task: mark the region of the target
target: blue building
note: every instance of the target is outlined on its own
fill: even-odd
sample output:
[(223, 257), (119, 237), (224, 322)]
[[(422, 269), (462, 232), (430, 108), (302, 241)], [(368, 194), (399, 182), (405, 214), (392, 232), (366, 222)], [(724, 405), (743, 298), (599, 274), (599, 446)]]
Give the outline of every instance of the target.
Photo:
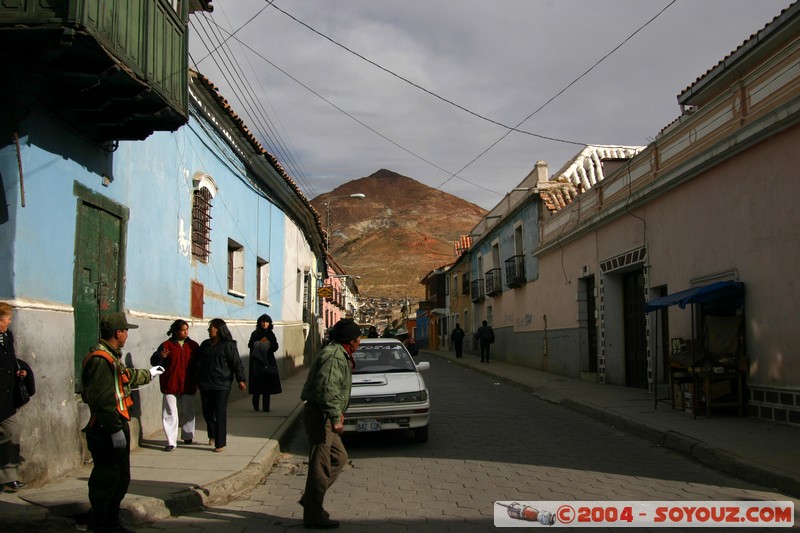
[[(129, 366), (144, 367), (175, 317), (190, 321), (190, 335), (198, 341), (205, 339), (208, 319), (219, 317), (227, 321), (244, 357), (246, 342), (258, 316), (268, 312), (275, 322), (280, 345), (279, 360), (288, 373), (319, 346), (317, 286), (325, 271), (323, 231), (317, 213), (274, 157), (266, 152), (207, 79), (195, 72), (188, 73), (188, 123), (175, 131), (156, 131), (144, 140), (109, 142), (91, 138), (44, 109), (34, 109), (12, 128), (18, 141), (0, 145), (0, 171), (3, 199), (0, 215), (0, 298), (16, 307), (13, 326), (19, 357), (29, 362), (37, 374), (37, 394), (26, 408), (23, 427), (24, 479), (35, 483), (81, 465), (85, 452), (80, 430), (89, 416), (79, 397), (81, 361), (98, 336), (98, 319), (104, 313), (123, 309), (140, 328), (132, 332), (125, 349)], [(138, 390), (138, 420), (143, 435), (157, 434), (161, 427), (161, 394), (156, 384)]]

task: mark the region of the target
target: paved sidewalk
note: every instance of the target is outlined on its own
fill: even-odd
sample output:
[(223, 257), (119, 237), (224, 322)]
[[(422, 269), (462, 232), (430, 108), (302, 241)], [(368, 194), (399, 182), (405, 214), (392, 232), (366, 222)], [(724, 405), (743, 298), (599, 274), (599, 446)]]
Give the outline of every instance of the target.
[[(725, 416), (693, 419), (690, 413), (672, 409), (668, 403), (661, 403), (655, 409), (652, 395), (643, 390), (609, 385), (601, 385), (495, 361), (485, 365), (473, 354), (457, 360), (453, 353), (424, 351), (416, 358), (438, 364), (459, 364), (528, 389), (537, 397), (575, 410), (694, 458), (703, 463), (734, 476), (800, 498), (800, 429), (745, 417)], [(253, 488), (269, 473), (280, 452), (280, 441), (290, 430), (301, 412), (300, 393), (307, 369), (282, 380), (283, 393), (272, 398), (272, 412), (266, 413), (253, 411), (249, 396), (234, 391), (229, 408), (229, 430), (228, 445), (223, 453), (215, 454), (207, 444), (200, 414), (196, 444), (182, 445), (170, 453), (162, 451), (165, 443), (162, 433), (154, 435), (131, 453), (133, 482), (123, 504), (126, 522), (134, 527), (167, 517), (226, 502)], [(53, 531), (75, 527), (72, 517), (88, 511), (87, 479), (92, 467), (88, 466), (43, 487), (26, 489), (14, 494), (0, 493), (0, 519), (4, 531)]]
[[(198, 426), (193, 444), (185, 445), (180, 440), (177, 448), (170, 453), (163, 451), (166, 441), (162, 431), (148, 437), (131, 454), (131, 485), (122, 505), (123, 521), (134, 527), (175, 515), (226, 502), (251, 489), (266, 477), (280, 453), (280, 439), (289, 432), (301, 412), (300, 392), (308, 370), (303, 368), (290, 377), (282, 379), (282, 393), (271, 397), (271, 412), (254, 412), (249, 395), (234, 389), (228, 408), (228, 443), (223, 453), (213, 453), (208, 441), (198, 401), (197, 418)], [(75, 529), (76, 521), (72, 518), (89, 511), (87, 480), (91, 471), (91, 464), (43, 487), (24, 489), (14, 494), (0, 492), (0, 521), (3, 531), (53, 531), (65, 528)]]

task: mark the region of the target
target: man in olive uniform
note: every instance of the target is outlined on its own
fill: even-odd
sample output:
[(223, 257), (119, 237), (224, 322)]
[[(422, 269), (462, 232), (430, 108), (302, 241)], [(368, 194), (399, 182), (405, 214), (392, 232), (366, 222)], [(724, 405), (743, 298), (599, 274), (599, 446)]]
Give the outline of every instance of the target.
[(351, 374), (354, 367), (353, 354), (360, 344), (361, 331), (352, 319), (342, 319), (331, 328), (331, 343), (323, 348), (311, 366), (300, 397), (305, 401), (303, 420), (311, 447), (307, 480), (304, 493), (300, 501), (304, 508), (303, 521), (306, 528), (329, 529), (338, 527), (339, 522), (331, 519), (322, 506), (327, 489), (335, 482), (348, 460), (348, 456), (341, 439), (344, 428), (344, 414), (349, 404), (351, 388)]
[(121, 525), (119, 517), (120, 505), (128, 489), (130, 481), (130, 450), (129, 409), (133, 403), (130, 397), (130, 389), (147, 383), (165, 370), (158, 365), (149, 370), (126, 368), (121, 360), (121, 351), (128, 337), (128, 330), (139, 326), (128, 323), (124, 313), (111, 313), (100, 321), (100, 341), (84, 359), (82, 375), (82, 399), (89, 407), (92, 416), (84, 430), (94, 466), (88, 482), (89, 498), (91, 505), (91, 522), (95, 532), (126, 532), (131, 531)]

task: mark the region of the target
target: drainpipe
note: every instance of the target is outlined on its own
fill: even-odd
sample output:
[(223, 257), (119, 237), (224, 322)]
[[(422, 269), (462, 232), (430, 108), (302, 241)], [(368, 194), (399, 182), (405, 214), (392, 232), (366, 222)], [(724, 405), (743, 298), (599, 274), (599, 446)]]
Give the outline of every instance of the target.
[(547, 314), (543, 315), (544, 329), (543, 349), (542, 366), (542, 371), (547, 371), (548, 367), (548, 347), (547, 324)]

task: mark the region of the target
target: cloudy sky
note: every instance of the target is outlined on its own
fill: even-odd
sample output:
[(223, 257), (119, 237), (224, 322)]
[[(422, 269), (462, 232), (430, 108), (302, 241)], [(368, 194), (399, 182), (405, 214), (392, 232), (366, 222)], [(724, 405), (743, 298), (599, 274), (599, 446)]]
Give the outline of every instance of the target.
[(281, 162), (309, 199), (385, 167), (489, 209), (529, 173), (537, 160), (545, 160), (553, 173), (586, 144), (646, 145), (680, 113), (675, 96), (790, 5), (792, 0), (281, 0), (213, 0), (214, 13), (191, 16), (190, 64), (212, 80), (253, 132)]

